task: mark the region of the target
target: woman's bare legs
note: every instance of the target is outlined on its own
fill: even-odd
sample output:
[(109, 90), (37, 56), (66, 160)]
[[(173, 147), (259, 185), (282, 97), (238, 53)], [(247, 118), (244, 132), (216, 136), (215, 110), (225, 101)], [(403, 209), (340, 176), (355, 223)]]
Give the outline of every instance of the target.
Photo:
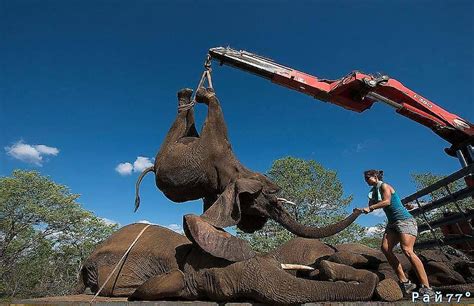
[(382, 241), (381, 249), (390, 264), (401, 282), (406, 282), (408, 280), (399, 261), (393, 252), (393, 248), (400, 242), (400, 238), (399, 234), (393, 231), (385, 232)]
[(415, 236), (408, 234), (400, 234), (400, 242), (402, 250), (405, 255), (410, 261), (415, 270), (416, 273), (422, 285), (426, 286), (430, 288), (427, 275), (425, 270), (423, 264), (417, 255), (414, 253), (413, 248), (416, 238)]

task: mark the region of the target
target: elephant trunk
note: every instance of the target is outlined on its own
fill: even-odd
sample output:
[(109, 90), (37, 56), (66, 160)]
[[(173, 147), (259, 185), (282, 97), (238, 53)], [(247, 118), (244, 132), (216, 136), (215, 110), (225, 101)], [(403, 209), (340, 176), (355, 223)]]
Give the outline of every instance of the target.
[(294, 234), (300, 237), (309, 238), (322, 238), (326, 237), (331, 236), (343, 230), (355, 221), (355, 220), (361, 213), (361, 211), (357, 210), (350, 215), (344, 219), (336, 223), (320, 228), (316, 227), (306, 226), (299, 223), (285, 210), (283, 206), (280, 202), (276, 202), (268, 211), (269, 217), (281, 224), (285, 228)]

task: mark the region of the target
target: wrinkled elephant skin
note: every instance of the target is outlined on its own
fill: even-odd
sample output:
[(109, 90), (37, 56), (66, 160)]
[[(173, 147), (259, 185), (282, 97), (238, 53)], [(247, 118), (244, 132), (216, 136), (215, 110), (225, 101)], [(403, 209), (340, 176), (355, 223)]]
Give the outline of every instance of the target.
[[(204, 214), (191, 219), (194, 223), (184, 224), (188, 237), (211, 255), (231, 260), (251, 258), (248, 252), (237, 258), (232, 255), (241, 252), (241, 245), (234, 239), (218, 242), (219, 239), (228, 239), (219, 233), (223, 227), (236, 226), (243, 231), (250, 233), (262, 228), (269, 218), (273, 219), (297, 236), (309, 238), (320, 238), (334, 235), (349, 226), (362, 213), (357, 210), (340, 222), (321, 228), (305, 226), (296, 222), (286, 210), (276, 196), (280, 188), (265, 176), (250, 170), (243, 166), (234, 155), (228, 136), (221, 106), (213, 90), (200, 88), (196, 94), (196, 101), (208, 105), (208, 113), (200, 134), (196, 131), (193, 108), (185, 107), (191, 103), (192, 90), (184, 89), (178, 92), (178, 114), (156, 156), (154, 166), (147, 169), (139, 176), (136, 186), (136, 198), (135, 205), (137, 210), (140, 202), (139, 193), (139, 184), (147, 172), (154, 172), (157, 186), (171, 201), (180, 202), (204, 198)], [(194, 235), (200, 235), (202, 231), (195, 231), (195, 223), (206, 222), (215, 228), (212, 241)], [(226, 252), (221, 250), (216, 246), (225, 246)]]
[[(257, 254), (253, 258), (233, 263), (210, 255), (198, 249), (185, 237), (162, 227), (153, 225), (147, 228), (118, 270), (106, 285), (100, 295), (105, 296), (128, 296), (130, 300), (157, 300), (168, 299), (225, 301), (240, 300), (250, 300), (272, 304), (287, 304), (320, 301), (354, 300), (370, 300), (378, 280), (376, 275), (370, 272), (323, 260), (317, 266), (324, 278), (334, 281), (319, 281), (296, 277), (282, 269), (281, 264), (276, 258), (285, 257), (289, 260), (293, 260), (284, 246), (280, 249), (285, 255), (274, 253), (266, 255)], [(136, 236), (147, 225), (143, 224), (132, 224), (122, 228), (99, 246), (86, 261), (81, 271), (80, 288), (90, 287), (93, 292), (97, 292)], [(323, 249), (319, 255), (315, 252), (311, 252), (311, 258), (320, 258), (326, 254)], [(301, 240), (301, 248), (308, 247), (309, 240)], [(308, 263), (312, 259), (296, 256), (300, 260)], [(296, 246), (290, 243), (288, 247)]]

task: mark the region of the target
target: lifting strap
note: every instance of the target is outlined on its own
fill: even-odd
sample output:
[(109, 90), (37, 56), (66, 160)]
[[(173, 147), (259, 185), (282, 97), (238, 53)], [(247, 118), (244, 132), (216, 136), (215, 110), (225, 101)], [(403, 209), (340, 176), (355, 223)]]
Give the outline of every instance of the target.
[(213, 89), (213, 87), (211, 75), (212, 70), (211, 67), (211, 57), (212, 56), (208, 55), (204, 64), (204, 70), (202, 74), (201, 78), (195, 91), (194, 92), (190, 103), (179, 106), (179, 111), (183, 111), (188, 110), (193, 107), (196, 103), (195, 96), (196, 98), (196, 93), (198, 89), (204, 86), (205, 81), (207, 81), (207, 87)]
[(144, 232), (150, 225), (149, 223), (148, 225), (144, 227), (131, 244), (122, 257), (118, 262), (103, 284), (94, 296), (90, 302), (91, 303), (93, 302), (103, 289), (112, 276), (115, 272), (119, 266), (120, 264), (127, 256), (140, 237)]

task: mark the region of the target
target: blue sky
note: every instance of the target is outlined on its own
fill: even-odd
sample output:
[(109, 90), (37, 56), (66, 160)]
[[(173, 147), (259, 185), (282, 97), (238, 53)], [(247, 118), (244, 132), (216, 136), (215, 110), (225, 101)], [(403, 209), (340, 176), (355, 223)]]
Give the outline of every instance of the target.
[[(139, 156), (153, 159), (176, 113), (176, 92), (182, 87), (196, 87), (208, 48), (228, 45), (272, 58), (285, 65), (323, 78), (338, 79), (353, 70), (385, 73), (449, 111), (473, 122), (473, 89), (473, 1), (324, 1), (252, 1), (191, 2), (180, 1), (3, 1), (0, 19), (1, 36), (0, 111), (0, 176), (10, 175), (13, 169), (35, 169), (82, 195), (78, 201), (88, 210), (124, 225), (139, 220), (147, 220), (164, 225), (181, 224), (184, 213), (201, 213), (200, 201), (175, 204), (166, 199), (155, 186), (151, 175), (145, 178), (141, 189), (142, 204), (138, 212), (133, 214), (134, 186), (138, 173), (121, 177), (115, 169), (119, 163), (134, 163)], [(442, 150), (449, 145), (427, 128), (397, 114), (386, 105), (378, 104), (360, 115), (277, 86), (250, 74), (215, 64), (213, 74), (214, 87), (221, 101), (235, 154), (247, 167), (262, 172), (267, 171), (274, 160), (289, 155), (306, 159), (315, 159), (326, 167), (337, 171), (347, 193), (355, 196), (350, 208), (365, 205), (368, 188), (361, 173), (368, 168), (384, 169), (387, 180), (403, 197), (416, 191), (409, 173), (431, 171), (437, 174), (447, 174), (460, 168), (458, 161), (446, 155)], [(384, 218), (371, 215), (358, 218), (359, 223), (367, 227), (381, 222)], [(197, 121), (202, 122), (207, 108), (197, 105)], [(19, 154), (7, 154), (13, 148), (19, 148)]]

